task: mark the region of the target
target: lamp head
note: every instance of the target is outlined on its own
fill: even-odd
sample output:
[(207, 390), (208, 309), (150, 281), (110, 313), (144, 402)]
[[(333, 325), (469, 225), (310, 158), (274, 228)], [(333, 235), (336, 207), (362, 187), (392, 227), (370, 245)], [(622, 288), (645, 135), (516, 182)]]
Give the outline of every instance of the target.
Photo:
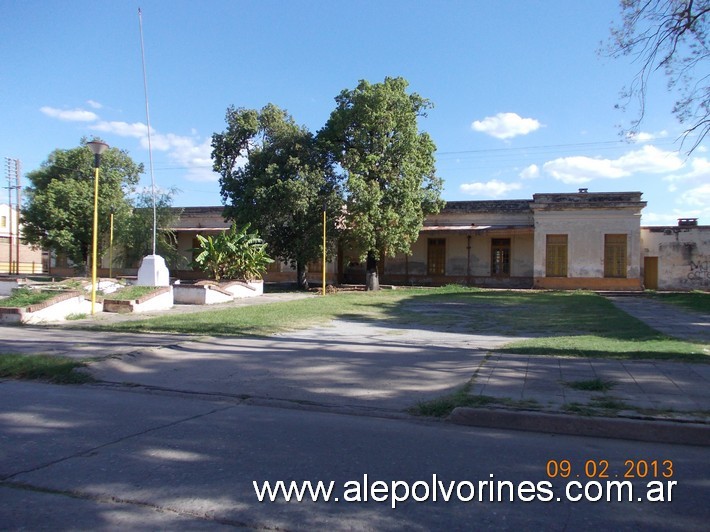
[(86, 144), (90, 149), (94, 155), (95, 161), (95, 168), (99, 168), (100, 158), (101, 154), (105, 152), (109, 148), (108, 144), (101, 141), (93, 140), (95, 141), (87, 142)]

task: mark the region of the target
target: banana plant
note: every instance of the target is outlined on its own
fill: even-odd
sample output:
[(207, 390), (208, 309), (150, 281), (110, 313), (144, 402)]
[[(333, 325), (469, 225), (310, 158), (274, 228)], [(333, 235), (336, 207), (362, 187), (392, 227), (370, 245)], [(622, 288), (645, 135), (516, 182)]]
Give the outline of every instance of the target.
[(234, 223), (228, 230), (217, 235), (197, 235), (199, 246), (194, 261), (197, 266), (218, 281), (225, 279), (253, 280), (262, 278), (268, 265), (273, 262), (266, 252), (267, 245), (256, 232), (249, 232), (250, 223), (239, 229)]

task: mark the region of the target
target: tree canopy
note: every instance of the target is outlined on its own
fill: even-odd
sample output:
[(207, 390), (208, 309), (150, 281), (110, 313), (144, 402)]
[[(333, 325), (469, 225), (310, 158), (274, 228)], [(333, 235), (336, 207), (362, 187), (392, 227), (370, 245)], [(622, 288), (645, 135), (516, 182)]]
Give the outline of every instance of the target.
[[(119, 225), (115, 224), (117, 240), (122, 246), (122, 253), (119, 259), (126, 267), (138, 266), (143, 257), (152, 253), (153, 225), (153, 201), (150, 189), (145, 189), (130, 199), (133, 207), (132, 214)], [(170, 228), (175, 226), (183, 210), (172, 207), (173, 197), (178, 191), (174, 187), (168, 190), (156, 191), (155, 201), (157, 229), (156, 236), (156, 253), (164, 258), (170, 270), (186, 268), (189, 261), (181, 255), (177, 248), (176, 235)]]
[(270, 103), (259, 111), (229, 107), (226, 114), (227, 129), (223, 132), (214, 134), (212, 143), (214, 168), (220, 175), (221, 194), (225, 205), (224, 216), (240, 225), (251, 223), (260, 233), (274, 254), (297, 268), (299, 286), (307, 287), (306, 264), (322, 257), (322, 212), (327, 210), (328, 256), (332, 256), (335, 250), (335, 216), (340, 205), (336, 177), (326, 158), (319, 152), (315, 137), (304, 127), (297, 125), (289, 113)]
[(443, 183), (435, 174), (434, 154), (435, 144), (427, 133), (419, 131), (417, 121), (432, 106), (431, 102), (415, 93), (407, 94), (408, 83), (404, 78), (387, 78), (381, 83), (372, 84), (361, 80), (355, 89), (342, 91), (336, 98), (336, 107), (319, 136), (332, 160), (342, 172), (346, 206), (346, 231), (349, 241), (368, 257), (368, 274), (375, 277), (369, 288), (376, 288), (376, 266), (382, 254), (392, 256), (398, 253), (408, 253), (416, 240), (426, 215), (437, 212), (444, 206), (440, 196)]
[(621, 22), (611, 30), (611, 39), (608, 49), (612, 57), (633, 56), (640, 66), (630, 85), (622, 92), (626, 103), (619, 106), (625, 108), (630, 101), (637, 100), (639, 109), (637, 117), (632, 123), (628, 133), (637, 133), (644, 117), (647, 104), (647, 92), (651, 76), (658, 70), (663, 71), (667, 78), (669, 90), (677, 91), (678, 96), (672, 111), (685, 127), (684, 139), (691, 139), (690, 153), (701, 143), (710, 130), (710, 85), (708, 76), (707, 61), (710, 56), (710, 44), (708, 40), (708, 23), (710, 19), (710, 0), (620, 0)]
[[(22, 210), (23, 238), (25, 242), (53, 251), (64, 254), (77, 265), (87, 264), (93, 233), (94, 189), (94, 155), (86, 145), (87, 139), (82, 139), (79, 147), (66, 150), (58, 149), (51, 153), (39, 169), (28, 173), (27, 177), (31, 184), (25, 191), (25, 204)], [(143, 164), (136, 164), (125, 151), (110, 147), (101, 157), (98, 204), (100, 241), (108, 234), (110, 225), (110, 213), (113, 209), (116, 224), (123, 224), (131, 214), (131, 205), (126, 196), (134, 190), (143, 171)]]

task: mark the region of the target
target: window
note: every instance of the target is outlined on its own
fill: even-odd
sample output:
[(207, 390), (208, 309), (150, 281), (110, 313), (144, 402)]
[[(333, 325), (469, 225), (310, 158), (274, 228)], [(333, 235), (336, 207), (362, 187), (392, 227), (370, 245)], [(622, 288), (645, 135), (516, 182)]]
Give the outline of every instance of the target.
[(627, 234), (605, 234), (604, 253), (604, 276), (608, 277), (625, 278), (627, 269)]
[(495, 238), (491, 240), (491, 276), (501, 276), (505, 277), (510, 276), (510, 248), (511, 242), (509, 238)]
[(0, 216), (0, 228), (6, 228), (7, 226), (7, 216)]
[(568, 235), (546, 235), (546, 277), (567, 277), (567, 265)]
[(445, 275), (446, 243), (446, 239), (441, 238), (439, 239), (428, 239), (427, 258), (427, 273), (430, 275)]

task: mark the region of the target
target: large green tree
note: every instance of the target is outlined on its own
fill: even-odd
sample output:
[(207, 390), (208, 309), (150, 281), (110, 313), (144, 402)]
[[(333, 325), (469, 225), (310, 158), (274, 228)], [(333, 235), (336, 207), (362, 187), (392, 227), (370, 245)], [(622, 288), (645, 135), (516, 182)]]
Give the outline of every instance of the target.
[[(40, 168), (26, 174), (31, 184), (24, 192), (25, 203), (22, 210), (23, 236), (25, 242), (45, 249), (64, 254), (79, 267), (87, 268), (93, 232), (94, 196), (94, 156), (86, 144), (87, 140), (82, 138), (80, 147), (65, 150), (59, 149), (52, 152)], [(125, 151), (110, 147), (102, 156), (99, 177), (98, 214), (99, 242), (107, 241), (110, 225), (110, 211), (114, 212), (116, 225), (124, 223), (131, 216), (131, 205), (127, 198), (137, 184), (144, 167), (134, 162)]]
[(407, 93), (408, 83), (404, 78), (388, 78), (381, 83), (360, 82), (355, 89), (342, 91), (336, 99), (336, 107), (325, 126), (319, 133), (319, 138), (332, 160), (342, 172), (346, 199), (346, 230), (348, 239), (367, 259), (367, 289), (378, 289), (377, 264), (381, 257), (410, 252), (412, 244), (416, 241), (426, 215), (439, 212), (444, 203), (441, 199), (442, 180), (436, 176), (434, 160), (435, 144), (427, 133), (418, 131), (418, 121), (432, 105), (428, 100), (415, 93)]
[(708, 39), (708, 28), (710, 24), (710, 0), (620, 0), (621, 20), (612, 29), (607, 51), (612, 57), (627, 56), (633, 57), (638, 68), (634, 77), (622, 94), (624, 102), (619, 107), (626, 108), (630, 102), (637, 102), (639, 112), (626, 132), (632, 134), (637, 133), (645, 115), (649, 82), (656, 71), (665, 73), (669, 90), (676, 92), (677, 98), (672, 111), (682, 124), (686, 126), (684, 138), (691, 141), (689, 153), (698, 147), (710, 130), (710, 78), (708, 74), (708, 60), (710, 56), (710, 43)]
[(341, 206), (336, 178), (328, 159), (319, 150), (314, 136), (305, 127), (297, 125), (289, 113), (270, 103), (259, 111), (229, 107), (226, 114), (227, 129), (223, 132), (214, 134), (212, 140), (214, 168), (220, 175), (221, 194), (225, 205), (224, 216), (240, 225), (252, 224), (268, 244), (272, 253), (296, 268), (298, 285), (307, 289), (307, 264), (322, 257), (323, 210), (326, 210), (327, 242), (327, 256), (331, 258), (335, 251), (336, 216)]

